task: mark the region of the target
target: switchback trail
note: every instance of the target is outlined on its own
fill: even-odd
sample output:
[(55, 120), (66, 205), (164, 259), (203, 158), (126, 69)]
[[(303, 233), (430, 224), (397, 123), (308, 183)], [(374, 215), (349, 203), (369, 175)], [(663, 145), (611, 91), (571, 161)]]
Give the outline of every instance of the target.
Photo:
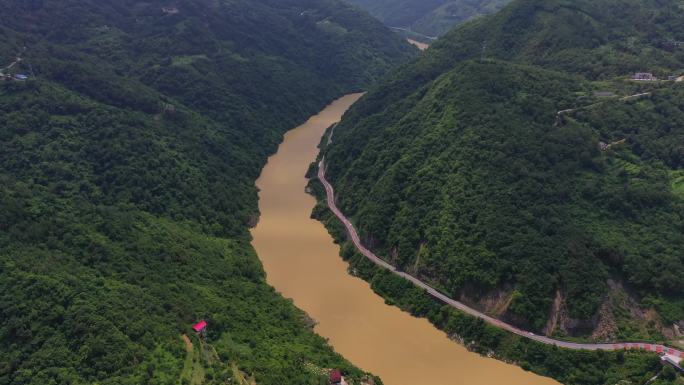
[(325, 165), (324, 159), (319, 162), (317, 175), (326, 190), (326, 199), (328, 207), (343, 224), (356, 249), (372, 262), (411, 282), (416, 286), (425, 290), (428, 294), (446, 304), (472, 316), (479, 318), (492, 325), (525, 338), (549, 345), (553, 345), (563, 348), (578, 350), (606, 350), (610, 351), (626, 349), (638, 349), (662, 354), (671, 364), (681, 368), (681, 362), (684, 357), (684, 352), (663, 345), (640, 342), (621, 342), (596, 344), (590, 343), (577, 343), (558, 340), (544, 336), (537, 335), (531, 332), (522, 330), (514, 326), (487, 315), (441, 293), (429, 285), (415, 277), (399, 270), (387, 262), (377, 256), (363, 245), (355, 228), (349, 219), (340, 211), (335, 202), (334, 189), (325, 176)]

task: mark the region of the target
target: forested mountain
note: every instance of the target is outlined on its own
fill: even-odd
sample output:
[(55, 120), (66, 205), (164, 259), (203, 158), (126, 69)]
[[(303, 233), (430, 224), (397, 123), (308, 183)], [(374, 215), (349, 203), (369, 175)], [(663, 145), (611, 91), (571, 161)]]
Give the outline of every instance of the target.
[(678, 340), (684, 323), (684, 229), (684, 83), (672, 81), (629, 81), (635, 71), (648, 71), (663, 79), (684, 73), (684, 11), (678, 1), (646, 0), (516, 0), (502, 11), (459, 27), (438, 41), (426, 55), (388, 76), (355, 106), (335, 131), (335, 144), (326, 151), (328, 175), (336, 189), (341, 209), (354, 220), (367, 245), (396, 266), (420, 277), (446, 293), (498, 317), (534, 331), (599, 340), (632, 339)]
[(439, 36), (447, 32), (455, 26), (483, 15), (494, 13), (507, 4), (511, 0), (346, 0), (362, 8), (388, 25), (397, 28), (403, 28), (424, 36), (431, 37)]
[[(248, 226), (258, 218), (254, 182), (268, 154), (274, 151), (283, 133), (340, 95), (366, 87), (393, 64), (410, 58), (415, 50), (375, 20), (336, 0), (133, 1), (71, 0), (2, 0), (0, 16), (0, 166), (0, 384), (134, 384), (223, 383), (242, 376), (253, 376), (258, 384), (320, 384), (322, 368), (340, 367), (357, 381), (362, 375), (309, 329), (310, 320), (265, 283), (264, 272), (249, 242)], [(209, 322), (207, 345), (202, 347), (189, 326), (203, 318)], [(190, 334), (197, 356), (186, 355), (182, 334)]]

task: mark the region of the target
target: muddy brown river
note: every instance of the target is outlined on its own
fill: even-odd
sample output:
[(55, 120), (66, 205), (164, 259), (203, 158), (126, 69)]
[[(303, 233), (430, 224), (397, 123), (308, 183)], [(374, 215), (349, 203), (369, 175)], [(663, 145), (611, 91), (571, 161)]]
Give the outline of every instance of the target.
[(467, 351), (464, 347), (448, 339), (445, 333), (435, 328), (426, 320), (414, 317), (386, 303), (372, 291), (368, 283), (347, 273), (348, 264), (339, 257), (339, 249), (322, 224), (309, 218), (316, 200), (304, 191), (308, 181), (304, 176), (309, 164), (317, 157), (317, 146), (326, 128), (339, 120), (343, 114), (361, 95), (356, 93), (339, 99), (301, 126), (287, 132), (277, 153), (270, 158), (257, 182), (261, 215), (260, 222), (252, 232), (254, 245), (267, 273), (268, 282), (318, 322), (315, 331), (327, 339), (336, 350), (356, 365), (381, 377), (385, 385), (548, 385), (559, 384), (550, 379), (532, 374), (517, 367)]

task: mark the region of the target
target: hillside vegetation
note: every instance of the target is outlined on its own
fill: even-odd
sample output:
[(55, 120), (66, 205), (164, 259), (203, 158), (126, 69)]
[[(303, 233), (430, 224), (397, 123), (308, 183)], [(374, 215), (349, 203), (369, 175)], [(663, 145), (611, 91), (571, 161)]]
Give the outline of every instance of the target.
[(496, 12), (510, 2), (510, 0), (346, 0), (366, 10), (389, 26), (408, 29), (420, 36), (436, 37), (444, 34), (456, 26), (481, 16)]
[(182, 334), (191, 334), (190, 326), (201, 318), (209, 321), (208, 342), (217, 352), (201, 371), (204, 383), (222, 383), (243, 372), (261, 384), (320, 384), (325, 374), (305, 369), (341, 367), (356, 384), (363, 375), (310, 330), (311, 320), (266, 284), (263, 270), (249, 242), (248, 226), (258, 218), (254, 182), (267, 156), (274, 151), (283, 133), (336, 97), (366, 87), (393, 64), (412, 57), (414, 50), (376, 21), (339, 2), (298, 0), (176, 1), (173, 7), (162, 1), (43, 0), (39, 1), (1, 0), (0, 23), (0, 69), (20, 56), (22, 60), (4, 74), (29, 74), (29, 81), (0, 81), (0, 315), (0, 384), (177, 384), (187, 380)]
[[(457, 29), (438, 41), (426, 55), (389, 76), (354, 107), (336, 131), (335, 145), (327, 150), (328, 175), (336, 189), (342, 210), (353, 219), (366, 244), (397, 266), (424, 279), (446, 293), (505, 320), (534, 331), (599, 340), (677, 339), (677, 327), (684, 327), (684, 287), (680, 278), (684, 272), (684, 202), (679, 184), (684, 163), (684, 84), (666, 81), (638, 83), (627, 80), (636, 70), (647, 70), (662, 78), (684, 71), (684, 50), (674, 42), (684, 40), (684, 12), (676, 1), (603, 0), (599, 1), (517, 0), (496, 15), (485, 17)], [(483, 42), (487, 45), (485, 60), (481, 60)]]

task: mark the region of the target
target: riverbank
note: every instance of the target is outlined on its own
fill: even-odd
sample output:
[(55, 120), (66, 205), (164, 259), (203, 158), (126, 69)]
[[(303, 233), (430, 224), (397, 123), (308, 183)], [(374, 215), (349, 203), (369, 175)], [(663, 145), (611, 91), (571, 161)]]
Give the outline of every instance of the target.
[[(350, 263), (350, 271), (369, 282), (374, 291), (382, 296), (389, 302), (414, 315), (427, 318), (437, 327), (447, 332), (454, 339), (459, 341), (475, 352), (516, 364), (540, 374), (550, 376), (568, 384), (594, 384), (612, 383), (613, 379), (645, 382), (661, 370), (658, 355), (629, 352), (597, 352), (568, 350), (530, 340), (504, 331), (477, 318), (440, 303), (421, 289), (404, 279), (393, 274), (391, 266), (383, 268), (370, 261), (368, 255), (362, 255), (347, 238), (347, 231), (325, 202), (325, 193), (321, 184), (315, 176), (313, 165), (308, 174), (312, 177), (311, 189), (320, 201), (313, 215), (324, 223), (338, 243), (342, 245), (342, 257)], [(322, 143), (331, 143), (328, 137)]]
[(303, 125), (287, 133), (276, 154), (269, 159), (257, 183), (259, 194), (260, 221), (252, 231), (254, 246), (267, 274), (268, 283), (306, 312), (315, 322), (314, 331), (327, 339), (332, 347), (355, 365), (380, 376), (386, 385), (450, 385), (457, 384), (480, 385), (502, 384), (513, 385), (555, 385), (553, 380), (526, 372), (517, 367), (469, 352), (461, 345), (455, 343), (426, 320), (414, 317), (396, 307), (387, 305), (384, 299), (374, 293), (368, 283), (347, 273), (349, 265), (339, 257), (340, 250), (321, 223), (309, 217), (316, 203), (314, 197), (304, 192), (309, 180), (304, 176), (310, 163), (318, 154), (318, 146), (326, 129), (339, 120), (344, 112), (360, 95), (350, 95), (334, 103)]

